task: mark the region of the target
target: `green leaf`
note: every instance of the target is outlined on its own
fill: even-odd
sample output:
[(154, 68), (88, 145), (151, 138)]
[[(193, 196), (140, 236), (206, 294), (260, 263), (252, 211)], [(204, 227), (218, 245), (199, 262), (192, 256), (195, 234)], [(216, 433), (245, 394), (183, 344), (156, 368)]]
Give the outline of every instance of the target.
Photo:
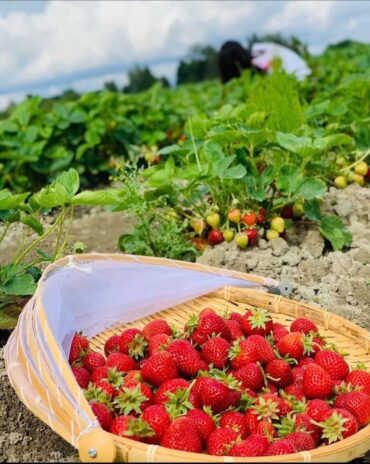
[(346, 134), (332, 134), (325, 137), (319, 138), (315, 140), (313, 146), (320, 151), (324, 151), (336, 146), (349, 145), (349, 146), (354, 145), (354, 139)]
[(318, 179), (312, 178), (306, 178), (299, 186), (295, 192), (295, 195), (303, 199), (308, 200), (313, 200), (311, 199), (322, 197), (327, 190), (326, 185), (323, 181)]
[(246, 175), (247, 171), (246, 171), (245, 167), (240, 164), (231, 167), (226, 170), (223, 175), (223, 179), (238, 179), (242, 178)]
[(9, 210), (17, 208), (18, 206), (22, 204), (27, 197), (28, 193), (17, 194), (13, 195), (7, 190), (4, 190), (0, 191), (0, 210)]
[(311, 200), (304, 203), (304, 211), (306, 216), (309, 220), (316, 221), (320, 221), (321, 217), (320, 205), (318, 201), (315, 199)]
[(28, 274), (16, 276), (7, 281), (5, 285), (1, 286), (0, 289), (5, 293), (11, 295), (19, 295), (17, 296), (32, 295), (36, 289), (36, 285), (32, 275)]
[(40, 191), (33, 195), (32, 200), (40, 206), (44, 208), (51, 208), (64, 205), (70, 203), (73, 197), (79, 188), (79, 176), (76, 170), (72, 169), (63, 173), (50, 185), (40, 190)]
[(341, 250), (345, 246), (350, 245), (352, 237), (350, 232), (346, 230), (344, 225), (340, 218), (336, 216), (326, 216), (322, 218), (319, 224), (319, 230), (322, 235), (331, 243), (335, 251)]
[(287, 195), (291, 197), (294, 193), (302, 183), (303, 177), (298, 167), (293, 165), (287, 165), (282, 168), (279, 176), (276, 183), (278, 189)]
[(117, 203), (117, 199), (119, 195), (120, 191), (117, 189), (110, 189), (106, 190), (90, 191), (86, 190), (78, 194), (72, 199), (71, 204), (74, 205), (113, 205)]
[(41, 257), (47, 261), (52, 261), (53, 257), (52, 256), (41, 249), (40, 248), (36, 248), (35, 250)]
[(38, 235), (42, 235), (44, 231), (44, 227), (43, 226), (37, 219), (33, 217), (28, 215), (22, 211), (20, 214), (20, 221), (35, 231)]
[(279, 145), (287, 150), (292, 152), (303, 156), (307, 156), (312, 155), (314, 151), (311, 138), (305, 136), (301, 137), (296, 136), (293, 134), (287, 133), (277, 132), (276, 137)]

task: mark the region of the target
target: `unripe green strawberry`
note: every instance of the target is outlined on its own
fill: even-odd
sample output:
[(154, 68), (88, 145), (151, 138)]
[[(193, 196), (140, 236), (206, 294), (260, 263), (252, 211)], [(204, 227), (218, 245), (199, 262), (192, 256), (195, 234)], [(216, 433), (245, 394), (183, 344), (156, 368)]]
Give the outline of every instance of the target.
[(231, 222), (235, 223), (239, 223), (241, 218), (241, 211), (237, 208), (232, 208), (228, 213), (228, 220)]
[(339, 189), (343, 189), (347, 187), (348, 183), (346, 177), (344, 176), (337, 176), (334, 180), (334, 182), (335, 186)]
[(234, 231), (233, 231), (229, 229), (223, 232), (223, 237), (226, 242), (231, 242), (233, 240), (234, 236)]
[(213, 214), (209, 214), (206, 218), (206, 221), (208, 225), (215, 229), (219, 226), (220, 222), (220, 215), (217, 213), (211, 213)]
[(270, 241), (279, 238), (279, 233), (276, 231), (272, 229), (268, 229), (266, 233), (266, 239)]
[(238, 233), (235, 238), (236, 243), (238, 246), (238, 247), (243, 249), (247, 247), (249, 240), (247, 235), (243, 233)]
[(280, 234), (284, 232), (285, 228), (285, 223), (284, 219), (278, 216), (275, 216), (271, 221), (270, 226), (271, 224), (271, 229), (274, 230)]
[(293, 215), (294, 217), (299, 218), (303, 216), (304, 212), (304, 207), (302, 203), (300, 202), (295, 202), (292, 207)]
[(360, 175), (364, 176), (366, 175), (368, 170), (368, 166), (367, 166), (366, 162), (362, 161), (355, 165), (354, 169), (355, 173)]
[(196, 234), (201, 235), (205, 229), (206, 225), (204, 220), (202, 219), (192, 219), (190, 222), (190, 224), (192, 228), (195, 232)]

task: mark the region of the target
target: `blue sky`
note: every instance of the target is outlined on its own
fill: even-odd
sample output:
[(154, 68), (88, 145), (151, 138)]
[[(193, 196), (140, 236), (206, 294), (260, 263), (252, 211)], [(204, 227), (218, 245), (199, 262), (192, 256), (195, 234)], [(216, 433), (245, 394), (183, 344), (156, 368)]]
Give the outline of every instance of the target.
[(39, 93), (45, 96), (53, 95), (72, 87), (79, 91), (93, 90), (101, 87), (103, 82), (113, 79), (122, 86), (126, 81), (126, 71), (136, 64), (148, 64), (157, 75), (165, 75), (173, 80), (177, 62), (194, 43), (208, 43), (218, 47), (227, 39), (243, 40), (252, 33), (270, 33), (279, 32), (286, 35), (295, 35), (308, 44), (312, 53), (319, 53), (329, 44), (350, 38), (370, 43), (370, 29), (367, 24), (370, 13), (370, 1), (282, 1), (189, 1), (51, 1), (12, 1), (0, 0), (0, 107), (6, 106), (10, 100), (20, 100), (28, 93)]

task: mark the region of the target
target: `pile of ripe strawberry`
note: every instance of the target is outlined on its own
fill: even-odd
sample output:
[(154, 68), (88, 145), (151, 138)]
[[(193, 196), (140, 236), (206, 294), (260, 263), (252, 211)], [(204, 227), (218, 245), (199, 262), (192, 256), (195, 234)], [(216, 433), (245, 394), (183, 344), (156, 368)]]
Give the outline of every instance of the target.
[(244, 315), (234, 312), (224, 318), (211, 309), (205, 308), (196, 316), (192, 316), (182, 332), (170, 327), (165, 320), (157, 319), (147, 323), (143, 329), (129, 328), (107, 340), (105, 344), (105, 356), (89, 349), (89, 342), (82, 334), (76, 334), (72, 343), (69, 359), (74, 374), (102, 428), (112, 433), (138, 441), (191, 452), (207, 451), (210, 455), (249, 456), (269, 456), (305, 451), (349, 437), (370, 422), (370, 374), (358, 367), (351, 371), (343, 355), (321, 337), (315, 324), (306, 318), (293, 319), (289, 330), (279, 323), (273, 322), (269, 313), (263, 309), (247, 310)]

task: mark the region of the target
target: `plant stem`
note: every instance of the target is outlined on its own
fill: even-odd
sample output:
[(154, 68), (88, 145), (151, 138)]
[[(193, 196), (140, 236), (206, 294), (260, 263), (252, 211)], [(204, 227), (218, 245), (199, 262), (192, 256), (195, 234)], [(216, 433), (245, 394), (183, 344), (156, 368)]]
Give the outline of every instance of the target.
[(0, 243), (2, 242), (6, 235), (10, 226), (10, 223), (7, 223), (4, 227), (3, 233), (1, 234), (0, 239)]
[(66, 232), (65, 237), (61, 246), (59, 250), (53, 258), (53, 262), (54, 261), (60, 257), (64, 252), (66, 246), (68, 242), (69, 237), (73, 222), (74, 214), (74, 207), (72, 206), (70, 210), (71, 212), (67, 228)]
[(350, 169), (356, 165), (360, 162), (364, 160), (370, 153), (370, 151), (367, 151), (361, 158), (355, 161), (355, 162), (348, 166), (343, 167), (345, 168), (340, 169), (340, 172), (345, 172), (345, 171)]
[(63, 206), (62, 210), (60, 214), (61, 219), (59, 225), (57, 238), (53, 255), (52, 260), (53, 263), (55, 261), (58, 254), (58, 249), (59, 245), (62, 235), (64, 222), (65, 216), (67, 212), (67, 209)]
[(195, 155), (197, 164), (198, 166), (199, 171), (201, 172), (201, 167), (200, 163), (199, 156), (196, 145), (195, 144), (194, 135), (193, 137), (192, 127), (191, 118), (189, 118), (189, 126), (190, 134), (192, 142)]

